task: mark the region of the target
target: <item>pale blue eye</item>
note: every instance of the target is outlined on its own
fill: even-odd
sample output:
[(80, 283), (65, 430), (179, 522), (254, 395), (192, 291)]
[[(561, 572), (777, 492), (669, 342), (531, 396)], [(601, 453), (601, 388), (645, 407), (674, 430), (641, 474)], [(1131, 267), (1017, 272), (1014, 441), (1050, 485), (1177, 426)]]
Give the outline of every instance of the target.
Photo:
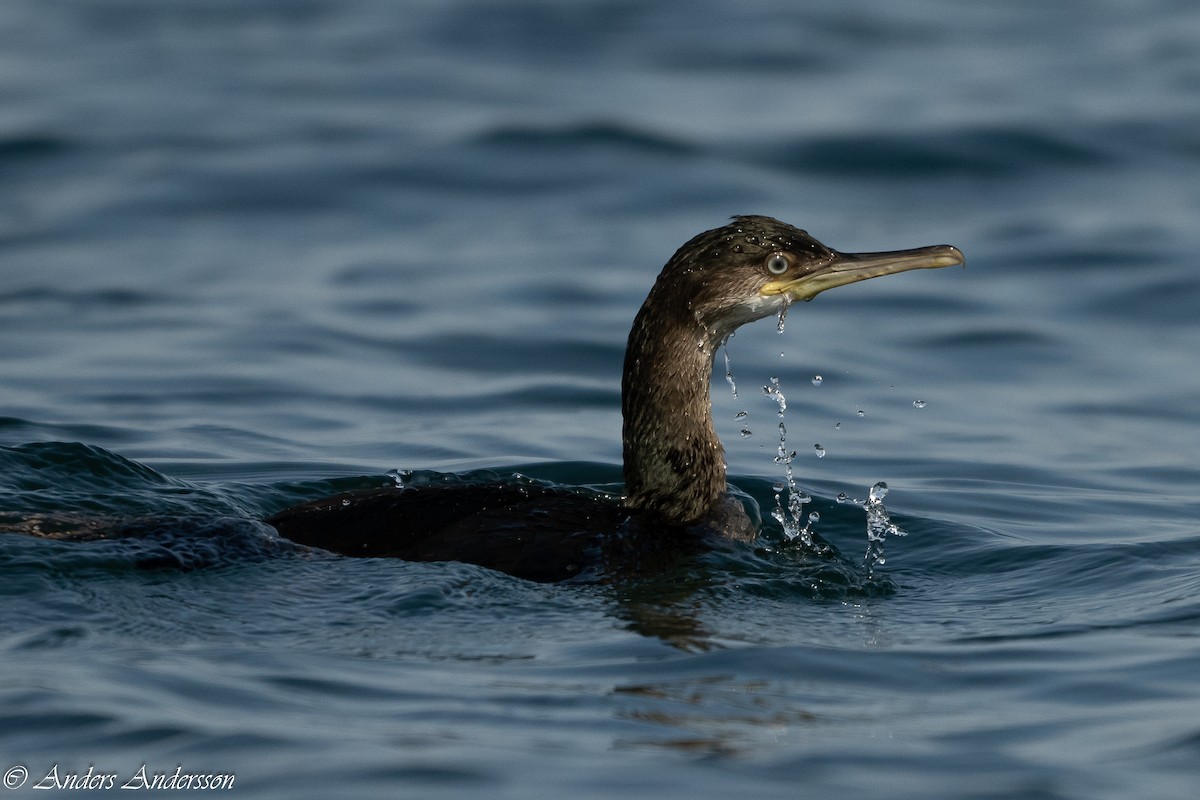
[(766, 264), (767, 271), (772, 275), (781, 275), (787, 271), (790, 265), (789, 260), (782, 254), (776, 253), (768, 257)]

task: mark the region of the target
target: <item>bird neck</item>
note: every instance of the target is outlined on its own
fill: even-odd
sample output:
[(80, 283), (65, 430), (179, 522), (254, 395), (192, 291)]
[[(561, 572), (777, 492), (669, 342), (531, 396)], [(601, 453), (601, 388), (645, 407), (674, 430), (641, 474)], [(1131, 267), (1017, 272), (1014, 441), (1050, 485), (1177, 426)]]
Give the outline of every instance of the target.
[(719, 343), (715, 332), (704, 329), (685, 305), (674, 313), (657, 300), (653, 290), (636, 318), (628, 341), (622, 387), (623, 447), (626, 505), (635, 511), (651, 513), (672, 524), (688, 524), (704, 518), (715, 508), (726, 489), (724, 453), (713, 423), (710, 390), (714, 352)]

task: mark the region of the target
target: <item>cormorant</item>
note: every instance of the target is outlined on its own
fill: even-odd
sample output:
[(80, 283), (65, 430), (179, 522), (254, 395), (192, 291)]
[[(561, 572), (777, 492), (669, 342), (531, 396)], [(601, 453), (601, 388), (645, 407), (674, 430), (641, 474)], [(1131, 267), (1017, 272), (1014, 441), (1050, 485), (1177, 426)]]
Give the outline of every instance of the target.
[(649, 569), (712, 543), (714, 537), (750, 539), (755, 529), (740, 502), (727, 493), (723, 450), (713, 425), (710, 388), (714, 352), (739, 326), (775, 313), (793, 301), (807, 301), (828, 289), (892, 273), (965, 264), (962, 252), (949, 244), (890, 252), (853, 254), (834, 251), (793, 226), (765, 216), (738, 216), (725, 226), (699, 234), (681, 247), (668, 261), (635, 318), (628, 340), (622, 382), (623, 446), (625, 494), (622, 499), (533, 484), (486, 484), (408, 487), (352, 492), (301, 504), (265, 520), (288, 540), (352, 556), (474, 563), (535, 581), (554, 581)]

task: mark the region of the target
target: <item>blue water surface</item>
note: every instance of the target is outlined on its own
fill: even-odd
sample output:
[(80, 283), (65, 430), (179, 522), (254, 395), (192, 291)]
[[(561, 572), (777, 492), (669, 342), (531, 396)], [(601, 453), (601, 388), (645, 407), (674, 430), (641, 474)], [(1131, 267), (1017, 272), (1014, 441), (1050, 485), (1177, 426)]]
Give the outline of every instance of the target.
[[(574, 797), (1192, 798), (1200, 781), (1200, 368), (1200, 8), (1177, 0), (965, 4), (946, 0), (419, 2), (368, 0), (7, 0), (0, 20), (0, 522), (63, 514), (190, 520), (134, 542), (67, 543), (0, 533), (0, 769), (14, 796), (78, 796), (64, 776), (235, 775), (230, 795), (267, 798)], [(791, 309), (782, 335), (770, 319), (740, 330), (728, 345), (736, 398), (719, 357), (712, 394), (734, 486), (764, 510), (762, 546), (708, 555), (667, 574), (614, 585), (536, 585), (473, 566), (348, 559), (289, 546), (256, 520), (290, 504), (332, 492), (481, 472), (620, 491), (620, 368), (628, 324), (661, 266), (681, 242), (742, 212), (792, 221), (835, 249), (870, 251), (951, 242), (968, 254), (967, 270), (922, 271), (841, 289)], [(786, 397), (787, 449), (835, 557), (817, 558), (786, 546), (770, 512), (782, 473), (776, 403), (760, 391), (775, 376)], [(864, 577), (865, 515), (852, 502), (880, 480), (905, 538), (889, 538), (873, 580)]]

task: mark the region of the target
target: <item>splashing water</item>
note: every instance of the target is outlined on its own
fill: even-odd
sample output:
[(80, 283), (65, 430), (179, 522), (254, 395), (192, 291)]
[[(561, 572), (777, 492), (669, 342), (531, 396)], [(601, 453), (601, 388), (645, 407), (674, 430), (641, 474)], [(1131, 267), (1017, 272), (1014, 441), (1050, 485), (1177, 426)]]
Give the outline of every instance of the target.
[[(775, 400), (780, 421), (778, 427), (780, 438), (775, 462), (784, 464), (785, 484), (778, 484), (775, 496), (776, 506), (771, 516), (779, 522), (788, 541), (799, 539), (807, 547), (813, 547), (813, 526), (819, 519), (819, 514), (812, 512), (802, 527), (803, 506), (813, 499), (800, 489), (795, 481), (792, 464), (798, 453), (794, 450), (788, 451), (784, 419), (787, 406), (786, 398), (781, 389), (780, 378), (772, 375), (769, 385), (763, 387), (763, 393)], [(784, 334), (787, 313), (791, 303), (790, 297), (783, 294), (778, 313), (776, 334)], [(786, 511), (782, 500), (782, 494), (785, 487), (787, 492)], [(779, 355), (782, 359), (786, 354), (781, 351)]]
[[(726, 372), (725, 377), (731, 389), (732, 395), (736, 400), (739, 397), (734, 376), (732, 371), (731, 362), (728, 349), (728, 338), (730, 338), (735, 334), (731, 334), (722, 343), (722, 348)], [(735, 413), (734, 418), (736, 422), (743, 423), (740, 427), (739, 433), (742, 438), (748, 438), (752, 435), (752, 431), (744, 424), (749, 412), (744, 410), (740, 410)]]
[(786, 398), (781, 390), (780, 379), (776, 376), (772, 376), (769, 385), (764, 386), (762, 390), (765, 395), (774, 399), (778, 406), (778, 415), (782, 420), (787, 407), (787, 403)]
[(721, 344), (724, 359), (725, 369), (725, 377), (731, 389), (732, 395), (735, 399), (738, 398), (738, 393), (735, 380), (731, 368), (731, 362), (728, 350), (728, 338)]
[(785, 329), (785, 322), (787, 314), (791, 301), (787, 295), (783, 295), (781, 304), (778, 311), (777, 328), (777, 333), (782, 334)]
[(906, 536), (907, 532), (891, 521), (887, 511), (883, 504), (883, 499), (889, 491), (886, 483), (881, 481), (873, 485), (866, 501), (851, 499), (844, 493), (840, 493), (837, 498), (838, 503), (852, 503), (861, 507), (866, 513), (867, 549), (864, 558), (864, 567), (868, 581), (873, 578), (875, 567), (885, 565), (883, 543), (887, 536)]
[[(816, 547), (813, 537), (815, 530), (814, 526), (820, 519), (820, 514), (815, 511), (809, 513), (803, 526), (800, 525), (804, 505), (811, 502), (812, 497), (801, 491), (797, 491), (789, 473), (787, 483), (781, 482), (775, 484), (776, 507), (771, 513), (772, 517), (781, 524), (786, 540), (790, 542), (799, 539), (806, 548)], [(782, 496), (786, 489), (788, 493), (787, 509), (783, 507)]]
[(745, 423), (749, 413), (742, 409), (734, 415), (734, 420), (742, 424), (739, 431), (741, 438), (748, 438), (752, 436), (752, 432)]
[[(812, 501), (811, 497), (799, 488), (795, 480), (792, 464), (797, 455), (796, 450), (788, 448), (785, 421), (786, 399), (781, 389), (779, 377), (772, 377), (769, 385), (763, 387), (763, 393), (777, 402), (779, 420), (779, 443), (774, 461), (784, 467), (784, 481), (775, 485), (775, 496), (776, 506), (770, 514), (781, 526), (788, 542), (798, 539), (807, 547), (813, 547), (813, 525), (820, 519), (818, 514), (809, 514), (807, 521), (802, 524), (804, 517), (804, 505)], [(783, 498), (785, 491), (787, 496), (786, 505)]]
[[(800, 540), (806, 547), (814, 547), (813, 526), (820, 518), (817, 512), (810, 513), (806, 522), (801, 526), (804, 505), (812, 501), (811, 496), (799, 489), (794, 479), (790, 458), (796, 456), (794, 450), (789, 454), (783, 453), (775, 460), (785, 464), (785, 480), (774, 484), (776, 506), (770, 514), (781, 525), (786, 541)], [(783, 499), (785, 492), (787, 496), (786, 507)]]

